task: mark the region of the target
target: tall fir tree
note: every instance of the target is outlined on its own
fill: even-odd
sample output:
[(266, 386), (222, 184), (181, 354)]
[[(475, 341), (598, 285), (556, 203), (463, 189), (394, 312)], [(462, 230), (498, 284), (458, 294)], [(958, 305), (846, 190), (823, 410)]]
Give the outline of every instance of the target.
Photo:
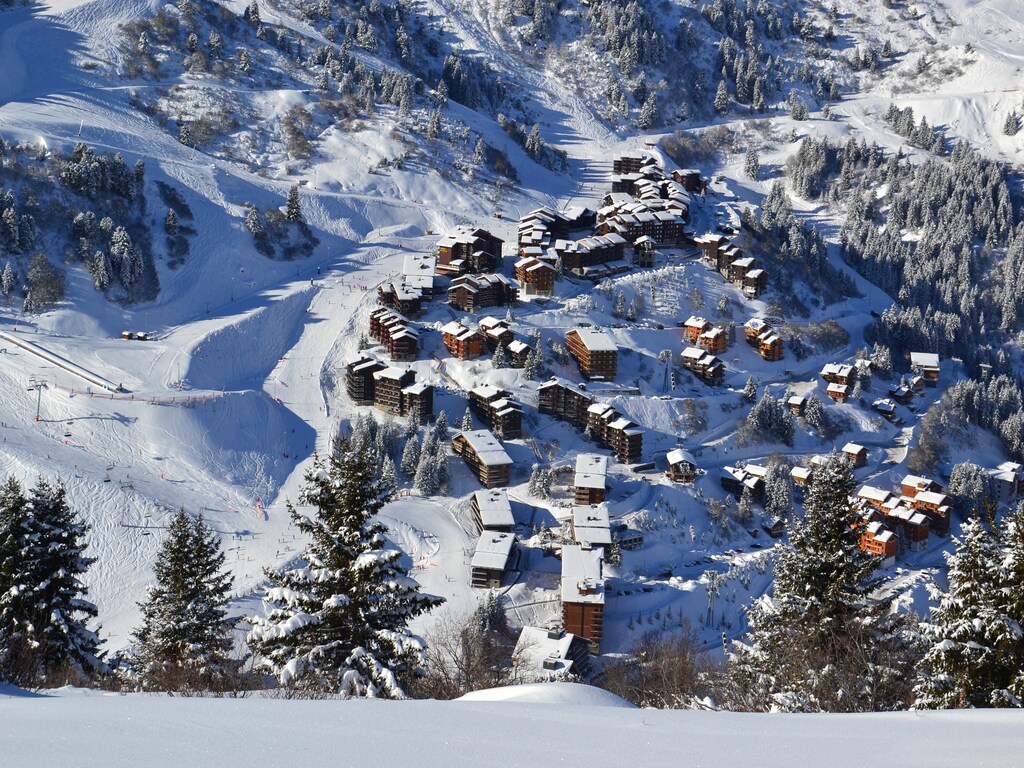
[(238, 620), (227, 617), (232, 579), (225, 571), (225, 556), (216, 533), (200, 516), (194, 519), (181, 509), (171, 520), (154, 567), (155, 583), (149, 587), (146, 601), (139, 604), (142, 612), (142, 625), (132, 633), (136, 647), (132, 656), (130, 680), (142, 689), (183, 692), (222, 691), (235, 689), (238, 685), (241, 660), (232, 657), (233, 644), (232, 631)]
[(17, 482), (12, 477), (0, 492), (0, 677), (18, 684), (47, 687), (83, 681), (106, 669), (98, 650), (102, 642), (96, 632), (86, 628), (86, 623), (97, 616), (97, 608), (85, 599), (87, 591), (81, 580), (94, 560), (84, 555), (87, 526), (79, 521), (68, 505), (63, 484), (52, 485), (41, 477), (27, 498)]
[(289, 191), (286, 203), (285, 217), (290, 222), (299, 224), (304, 223), (304, 219), (301, 207), (298, 185), (293, 185)]
[(385, 548), (385, 527), (374, 519), (391, 497), (394, 490), (376, 479), (364, 455), (351, 450), (347, 441), (340, 440), (329, 459), (316, 458), (299, 501), (313, 508), (313, 516), (305, 516), (289, 505), (294, 524), (309, 538), (301, 566), (266, 570), (270, 584), (264, 598), (270, 609), (266, 616), (254, 617), (248, 643), (265, 667), (277, 676), (282, 685), (354, 696), (404, 697), (403, 680), (420, 672), (424, 643), (407, 629), (409, 620), (444, 601), (421, 592), (400, 562), (401, 551)]
[(790, 526), (790, 545), (781, 548), (776, 566), (773, 596), (760, 598), (749, 610), (749, 630), (745, 642), (735, 644), (729, 663), (735, 707), (764, 711), (868, 711), (905, 707), (909, 691), (903, 666), (913, 653), (906, 630), (906, 620), (889, 614), (885, 602), (870, 599), (868, 579), (875, 561), (858, 547), (862, 520), (850, 500), (855, 485), (851, 466), (844, 457), (832, 453), (816, 474), (805, 505), (805, 517)]
[(1021, 706), (1021, 684), (1024, 680), (1024, 651), (1022, 647), (1020, 582), (1012, 580), (1023, 575), (1020, 561), (1024, 548), (1021, 526), (1024, 522), (1024, 512), (1019, 507), (1009, 520), (1003, 537), (997, 537), (979, 517), (973, 517), (964, 524), (954, 553), (948, 555), (947, 590), (932, 587), (932, 597), (936, 601), (924, 631), (929, 644), (920, 664), (915, 707), (944, 709), (970, 707)]

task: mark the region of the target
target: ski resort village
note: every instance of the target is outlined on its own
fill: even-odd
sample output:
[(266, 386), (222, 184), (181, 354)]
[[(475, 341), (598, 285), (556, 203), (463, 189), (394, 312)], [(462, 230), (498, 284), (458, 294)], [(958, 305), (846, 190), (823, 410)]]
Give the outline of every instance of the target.
[[(209, 765), (235, 739), (190, 732), (208, 713), (211, 733), (239, 735), (239, 753), (260, 765), (288, 757), (265, 741), (268, 720), (296, 730), (345, 728), (353, 765), (667, 762), (679, 739), (708, 740), (703, 764), (1019, 765), (1024, 732), (1017, 713), (924, 713), (925, 710), (1020, 709), (1024, 700), (1024, 13), (1013, 0), (0, 0), (0, 732), (10, 737), (15, 764), (33, 764), (31, 708), (68, 719), (68, 740), (89, 739), (98, 763), (121, 764), (117, 746), (175, 741), (164, 762)], [(354, 744), (384, 722), (415, 734), (383, 754)], [(106, 745), (88, 737), (124, 718), (124, 707), (143, 713)], [(858, 713), (855, 718), (783, 718), (769, 712)], [(495, 751), (486, 733), (524, 728)], [(327, 739), (309, 754), (337, 758)], [(205, 710), (213, 697), (247, 699)], [(44, 764), (64, 764), (55, 744)]]

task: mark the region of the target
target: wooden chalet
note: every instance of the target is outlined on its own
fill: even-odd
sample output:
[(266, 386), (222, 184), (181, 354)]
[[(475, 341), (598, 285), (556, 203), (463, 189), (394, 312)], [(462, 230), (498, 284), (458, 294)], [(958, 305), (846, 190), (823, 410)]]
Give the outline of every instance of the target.
[(842, 453), (849, 460), (853, 467), (858, 468), (866, 466), (869, 454), (867, 448), (854, 442), (848, 442), (842, 449)]
[(825, 365), (820, 374), (823, 379), (827, 382), (851, 387), (856, 382), (857, 374), (855, 366), (848, 364), (841, 364), (831, 363)]
[(566, 343), (568, 350), (576, 360), (583, 375), (588, 379), (611, 380), (615, 378), (617, 367), (617, 346), (607, 333), (593, 328), (577, 328), (569, 331), (566, 336)]
[(952, 501), (946, 494), (939, 492), (923, 491), (916, 494), (910, 502), (911, 509), (922, 513), (929, 518), (931, 528), (938, 536), (947, 536), (949, 529), (950, 517), (952, 509)]
[(936, 386), (938, 382), (940, 373), (940, 363), (938, 354), (932, 353), (912, 352), (910, 356), (912, 369), (922, 377), (926, 385), (932, 387)]
[(794, 466), (791, 470), (790, 475), (796, 492), (798, 497), (802, 497), (810, 487), (813, 481), (814, 470), (812, 467)]
[(456, 275), (468, 272), (480, 273), (497, 268), (501, 261), (503, 241), (484, 229), (460, 226), (455, 231), (441, 239), (437, 245), (437, 256), (436, 269), (439, 273)]
[(672, 172), (673, 180), (682, 185), (687, 192), (701, 192), (703, 187), (700, 171), (691, 169), (677, 169)]
[(770, 330), (761, 334), (757, 339), (757, 350), (762, 359), (769, 361), (778, 361), (784, 359), (784, 349), (783, 340), (778, 334)]
[(507, 342), (505, 347), (510, 367), (517, 369), (521, 369), (525, 367), (530, 354), (534, 348), (530, 344), (519, 339), (514, 338)]
[(666, 474), (673, 482), (686, 483), (692, 483), (696, 479), (697, 473), (697, 467), (696, 462), (692, 454), (682, 449), (675, 449), (667, 453), (666, 457), (668, 468)]
[(586, 392), (582, 387), (574, 385), (563, 379), (555, 377), (540, 385), (538, 389), (538, 409), (540, 413), (551, 415), (561, 420), (568, 422), (581, 431), (586, 429), (588, 421), (588, 410), (594, 403), (594, 398)]
[(888, 394), (891, 399), (902, 405), (907, 405), (913, 400), (914, 392), (911, 388), (900, 384), (896, 384), (888, 389)]
[(894, 421), (896, 417), (896, 403), (889, 399), (877, 399), (872, 403), (872, 408), (886, 419), (889, 421)]
[(762, 268), (755, 267), (745, 273), (741, 282), (742, 290), (745, 296), (750, 299), (755, 299), (761, 296), (767, 289), (768, 273)]
[(705, 383), (714, 386), (719, 386), (724, 382), (725, 364), (716, 356), (708, 353), (698, 347), (689, 347), (683, 350), (681, 357), (683, 365)]
[(603, 613), (605, 598), (605, 587), (603, 573), (603, 549), (582, 545), (565, 545), (562, 549), (561, 593), (563, 626), (566, 631), (586, 639), (594, 647), (599, 648), (603, 633)]
[(385, 364), (366, 356), (360, 356), (349, 361), (346, 367), (346, 390), (349, 397), (356, 405), (372, 405), (374, 401), (374, 374), (387, 368)]
[(793, 416), (798, 417), (802, 417), (805, 412), (808, 399), (805, 395), (792, 395), (787, 400), (787, 406)]
[(573, 483), (575, 504), (580, 505), (600, 504), (604, 502), (607, 484), (608, 457), (598, 454), (581, 454), (577, 456)]
[(761, 318), (753, 318), (744, 323), (745, 338), (748, 344), (756, 347), (758, 338), (763, 334), (772, 330), (771, 326)]
[(473, 430), (458, 433), (452, 440), (453, 452), (462, 457), (466, 463), (477, 475), (482, 485), (487, 488), (491, 488), (508, 485), (510, 470), (513, 462), (503, 448), (499, 440), (489, 430)]
[(515, 265), (515, 277), (525, 295), (552, 296), (557, 274), (555, 265), (541, 258), (531, 256), (520, 259)]
[(419, 352), (419, 335), (417, 331), (410, 327), (409, 322), (404, 316), (391, 309), (381, 307), (371, 313), (370, 318), (370, 335), (385, 345), (392, 360), (405, 362), (415, 360)]
[(714, 326), (699, 335), (696, 341), (697, 346), (712, 355), (724, 353), (728, 348), (729, 334), (725, 327), (718, 326)]
[(921, 492), (931, 492), (938, 493), (942, 491), (942, 486), (929, 478), (913, 475), (905, 475), (901, 481), (901, 494), (908, 498), (912, 498)]
[(657, 250), (657, 241), (652, 236), (644, 235), (635, 240), (633, 244), (634, 264), (639, 267), (648, 268), (655, 266), (655, 258)]
[(713, 327), (709, 320), (699, 316), (691, 316), (684, 322), (683, 326), (686, 337), (691, 344), (696, 344), (701, 335)]
[(485, 336), (487, 347), (490, 352), (494, 352), (498, 346), (507, 347), (514, 339), (514, 334), (511, 328), (507, 322), (493, 317), (485, 317), (480, 320), (479, 325), (480, 330)]
[(400, 280), (386, 282), (386, 283), (378, 287), (378, 300), (381, 305), (408, 317), (415, 317), (421, 315), (423, 296), (421, 290), (411, 286)]
[(903, 539), (907, 549), (911, 551), (922, 551), (927, 548), (930, 531), (930, 519), (924, 514), (912, 509), (900, 502), (885, 511), (885, 525), (895, 532), (902, 526)]
[(745, 278), (748, 272), (756, 268), (757, 264), (755, 257), (742, 257), (730, 262), (728, 269), (728, 276), (729, 281), (738, 286), (742, 286)]
[(468, 328), (459, 321), (452, 321), (441, 327), (442, 340), (446, 347), (453, 356), (463, 360), (473, 358), (482, 355), (487, 349), (486, 337), (479, 331)]
[(613, 175), (631, 174), (634, 173), (639, 174), (646, 168), (653, 167), (657, 168), (657, 162), (654, 157), (647, 153), (624, 153), (615, 156), (612, 161), (612, 171)]
[(780, 538), (785, 534), (786, 528), (785, 520), (781, 517), (773, 517), (762, 520), (762, 529), (772, 538)]
[(588, 642), (574, 634), (558, 629), (544, 629), (525, 625), (521, 631), (512, 655), (512, 662), (517, 680), (534, 681), (590, 680), (594, 674)]
[(708, 263), (717, 266), (719, 262), (719, 251), (728, 246), (729, 240), (721, 235), (713, 233), (709, 233), (694, 239), (695, 244), (701, 249), (701, 258)]
[(480, 536), (471, 563), (471, 586), (475, 588), (488, 589), (496, 589), (500, 587), (512, 555), (515, 539), (514, 534), (507, 532), (484, 530)]
[(752, 499), (755, 503), (760, 503), (763, 499), (765, 484), (762, 474), (750, 471), (750, 467), (735, 467), (725, 466), (720, 476), (720, 483), (723, 490), (737, 497), (741, 496), (745, 488), (749, 488)]
[(879, 511), (885, 511), (887, 502), (893, 497), (891, 493), (882, 489), (868, 485), (864, 485), (858, 490), (857, 495), (858, 501)]
[(481, 308), (492, 306), (502, 306), (514, 304), (517, 298), (518, 287), (515, 282), (499, 274), (482, 274), (478, 275), (461, 275), (453, 280), (448, 290), (448, 303), (464, 312), (474, 312)]
[(516, 439), (522, 437), (522, 406), (513, 400), (509, 392), (486, 384), (471, 390), (469, 394), (470, 409), (479, 417), (496, 436), (502, 439)]
[(837, 403), (841, 404), (845, 403), (850, 396), (850, 388), (846, 385), (835, 383), (829, 383), (826, 389), (826, 395)]
[(609, 405), (601, 403), (594, 403), (587, 410), (587, 430), (598, 443), (611, 449), (620, 462), (628, 464), (639, 462), (642, 455), (643, 431), (637, 424), (626, 418), (617, 410)]
[(415, 373), (411, 370), (393, 367), (389, 367), (374, 373), (374, 406), (380, 410), (395, 415), (403, 415), (403, 400), (402, 393), (404, 389), (415, 381)]
[(861, 526), (859, 545), (864, 552), (880, 559), (879, 567), (889, 567), (895, 564), (898, 545), (896, 535), (881, 522), (873, 521)]
[(608, 232), (573, 241), (560, 239), (555, 241), (552, 250), (561, 262), (563, 270), (584, 277), (595, 279), (609, 275), (624, 272), (630, 270), (630, 265), (624, 261), (626, 239), (617, 232)]
[(485, 531), (511, 532), (514, 525), (514, 520), (507, 492), (503, 489), (476, 490), (471, 497), (470, 508), (479, 534)]

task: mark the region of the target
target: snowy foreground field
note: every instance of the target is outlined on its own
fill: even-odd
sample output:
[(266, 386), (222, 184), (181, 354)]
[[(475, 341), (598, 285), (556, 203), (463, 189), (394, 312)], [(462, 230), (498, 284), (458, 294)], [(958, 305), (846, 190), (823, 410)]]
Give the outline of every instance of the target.
[(747, 715), (724, 713), (638, 710), (605, 692), (569, 684), (550, 684), (480, 692), (470, 700), (452, 702), (318, 701), (191, 699), (64, 690), (40, 697), (0, 688), (0, 738), (3, 766), (134, 766), (203, 768), (226, 765), (416, 766), (423, 768), (542, 766), (688, 766), (708, 768), (745, 765), (838, 768), (1024, 766), (1024, 719), (1019, 712), (902, 713), (882, 715)]

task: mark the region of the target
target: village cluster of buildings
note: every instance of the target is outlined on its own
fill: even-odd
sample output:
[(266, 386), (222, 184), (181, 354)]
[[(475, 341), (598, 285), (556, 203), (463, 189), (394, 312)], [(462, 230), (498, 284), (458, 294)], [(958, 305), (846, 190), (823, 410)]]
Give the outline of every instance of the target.
[(703, 261), (715, 267), (726, 280), (740, 288), (745, 296), (750, 299), (756, 299), (764, 293), (767, 287), (768, 273), (759, 264), (755, 257), (745, 256), (743, 250), (731, 242), (729, 238), (717, 233), (709, 233), (693, 239), (700, 249)]
[(610, 449), (621, 463), (634, 464), (640, 461), (643, 449), (643, 429), (608, 404), (600, 403), (582, 388), (558, 377), (554, 377), (540, 385), (538, 392), (538, 411), (569, 423), (577, 429), (586, 432), (599, 444)]
[(419, 423), (428, 423), (433, 417), (433, 386), (416, 381), (415, 371), (387, 365), (368, 356), (362, 355), (350, 361), (346, 366), (345, 381), (347, 393), (356, 405), (371, 405), (388, 414), (411, 418)]

